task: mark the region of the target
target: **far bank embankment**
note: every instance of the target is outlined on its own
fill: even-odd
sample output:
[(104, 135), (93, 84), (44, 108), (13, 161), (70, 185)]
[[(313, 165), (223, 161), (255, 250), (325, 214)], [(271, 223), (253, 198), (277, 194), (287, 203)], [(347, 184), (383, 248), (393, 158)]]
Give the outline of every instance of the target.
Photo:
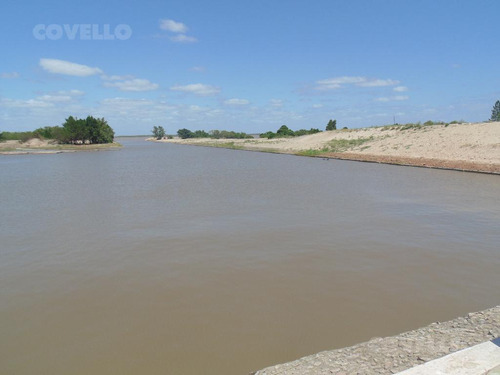
[(175, 139), (158, 141), (175, 143), (280, 153), (392, 164), (492, 173), (500, 174), (500, 122), (478, 123), (422, 126), (391, 126), (331, 131), (292, 138), (264, 139), (242, 139), (238, 140), (218, 139)]

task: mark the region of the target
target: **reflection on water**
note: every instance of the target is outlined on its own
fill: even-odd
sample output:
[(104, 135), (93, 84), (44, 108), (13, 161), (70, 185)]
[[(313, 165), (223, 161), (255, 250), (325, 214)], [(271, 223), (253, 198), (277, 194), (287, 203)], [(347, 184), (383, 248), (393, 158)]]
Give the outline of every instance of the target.
[(0, 373), (101, 374), (241, 374), (319, 351), (350, 345), (377, 336), (385, 336), (499, 304), (500, 296), (499, 252), (500, 184), (496, 176), (315, 159), (218, 149), (147, 143), (136, 139), (125, 139), (122, 151), (49, 155), (11, 156), (0, 158), (1, 174), (0, 236), (1, 240), (0, 265)]

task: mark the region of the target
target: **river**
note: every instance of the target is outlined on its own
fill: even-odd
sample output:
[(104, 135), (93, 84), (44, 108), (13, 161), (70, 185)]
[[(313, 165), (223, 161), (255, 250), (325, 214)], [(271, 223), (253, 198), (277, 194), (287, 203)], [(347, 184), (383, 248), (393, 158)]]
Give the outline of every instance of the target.
[(500, 176), (374, 164), (148, 142), (135, 138), (123, 138), (123, 150), (45, 155), (14, 155), (0, 157), (0, 374), (241, 374), (317, 352), (351, 345), (378, 336), (387, 336), (500, 304)]

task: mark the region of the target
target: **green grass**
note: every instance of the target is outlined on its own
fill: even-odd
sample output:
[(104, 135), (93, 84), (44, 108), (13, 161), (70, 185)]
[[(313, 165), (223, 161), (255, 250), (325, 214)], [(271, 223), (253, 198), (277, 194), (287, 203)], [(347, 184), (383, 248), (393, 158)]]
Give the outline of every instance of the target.
[(345, 139), (333, 140), (329, 142), (329, 152), (341, 152), (346, 151), (355, 147), (357, 147), (365, 143), (374, 139), (373, 136), (372, 137), (353, 139), (348, 139), (350, 140)]
[(239, 150), (245, 148), (240, 144), (235, 144), (235, 142), (225, 142), (221, 143), (213, 142), (202, 142), (197, 144), (193, 143), (193, 145), (207, 146), (211, 147), (220, 148), (235, 149)]
[(322, 149), (314, 149), (304, 150), (297, 153), (297, 155), (304, 156), (318, 156), (329, 152), (329, 148), (327, 147), (326, 147)]
[[(360, 146), (369, 141), (373, 140), (374, 138), (372, 135), (371, 137), (352, 139), (349, 140), (345, 139), (333, 140), (329, 142), (327, 146), (321, 149), (315, 149), (303, 150), (295, 154), (302, 156), (318, 156), (325, 155), (329, 153), (335, 153), (347, 151), (353, 148)], [(371, 146), (363, 146), (362, 149), (366, 149)]]

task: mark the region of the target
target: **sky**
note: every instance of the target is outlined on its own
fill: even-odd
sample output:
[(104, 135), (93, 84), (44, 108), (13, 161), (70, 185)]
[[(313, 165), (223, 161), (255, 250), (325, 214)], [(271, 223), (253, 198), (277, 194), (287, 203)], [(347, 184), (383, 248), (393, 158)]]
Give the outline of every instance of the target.
[(336, 119), (338, 127), (352, 128), (412, 122), (464, 120), (470, 122), (488, 120), (494, 103), (500, 99), (499, 0), (412, 0), (307, 0), (255, 0), (251, 1), (221, 0), (106, 1), (2, 0), (0, 10), (0, 131), (21, 131), (62, 124), (67, 117), (104, 117), (118, 135), (149, 134), (154, 126), (163, 126), (168, 134), (175, 134), (178, 129), (230, 130), (254, 133), (276, 130), (284, 124), (293, 129), (325, 128), (329, 119)]

